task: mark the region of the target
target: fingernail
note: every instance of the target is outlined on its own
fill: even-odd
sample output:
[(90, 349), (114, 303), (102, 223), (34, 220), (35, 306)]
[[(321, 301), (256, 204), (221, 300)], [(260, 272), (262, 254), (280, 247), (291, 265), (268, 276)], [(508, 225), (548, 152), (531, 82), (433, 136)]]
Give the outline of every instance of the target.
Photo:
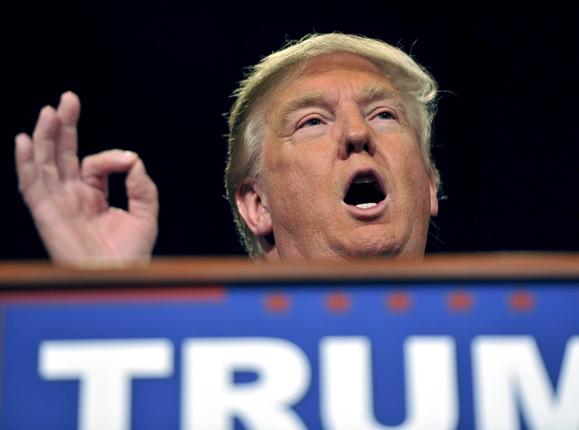
[(15, 136), (15, 141), (16, 145), (20, 146), (25, 145), (27, 140), (26, 138), (26, 134), (24, 133), (20, 133)]
[(52, 106), (48, 105), (47, 105), (45, 106), (44, 106), (41, 112), (42, 115), (46, 115), (54, 111), (54, 108)]

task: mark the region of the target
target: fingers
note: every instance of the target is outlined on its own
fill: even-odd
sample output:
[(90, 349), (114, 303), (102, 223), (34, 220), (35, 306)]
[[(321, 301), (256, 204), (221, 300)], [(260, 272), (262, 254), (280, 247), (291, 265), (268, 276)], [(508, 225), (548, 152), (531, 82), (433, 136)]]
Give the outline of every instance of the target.
[(146, 172), (144, 165), (136, 153), (128, 151), (116, 150), (111, 150), (86, 157), (82, 162), (81, 173), (84, 182), (100, 190), (106, 196), (108, 193), (108, 175), (115, 172), (128, 172), (126, 180), (126, 184), (129, 212), (133, 215), (140, 218), (145, 218), (156, 219), (158, 212), (158, 196), (157, 187)]
[(77, 125), (80, 114), (80, 101), (77, 95), (70, 91), (62, 94), (57, 111), (57, 115), (60, 121), (60, 130), (56, 144), (56, 162), (61, 180), (67, 180), (76, 179), (80, 176), (79, 167), (79, 160), (77, 154)]
[(55, 149), (60, 127), (60, 121), (53, 107), (45, 106), (41, 111), (33, 133), (33, 146), (32, 144), (34, 162), (37, 170), (37, 179), (40, 179), (49, 189), (59, 182), (59, 174), (55, 159)]
[(57, 185), (60, 180), (75, 179), (79, 177), (79, 163), (77, 155), (77, 124), (80, 112), (80, 102), (77, 96), (70, 91), (62, 95), (58, 110), (48, 106), (44, 107), (41, 111), (32, 136), (32, 141), (28, 140), (28, 146), (23, 137), (18, 139), (22, 142), (21, 149), (29, 155), (25, 148), (31, 147), (33, 158), (25, 158), (34, 164), (25, 164), (27, 173), (24, 184), (30, 185), (32, 179), (39, 179), (49, 190)]
[(41, 110), (32, 138), (23, 133), (16, 136), (15, 157), (20, 190), (27, 204), (32, 208), (38, 203), (53, 189), (58, 185), (59, 181), (58, 169), (55, 163), (55, 145), (60, 126), (60, 122), (54, 109), (47, 106)]
[(128, 208), (130, 213), (139, 218), (149, 218), (156, 221), (158, 213), (158, 191), (156, 185), (148, 175), (143, 164), (142, 160), (138, 159), (129, 172), (126, 180), (126, 184), (128, 200)]
[(117, 172), (128, 172), (139, 159), (136, 153), (130, 151), (116, 150), (108, 150), (100, 153), (88, 156), (83, 159), (81, 169), (81, 175), (84, 182), (108, 195), (108, 175)]
[(36, 168), (34, 162), (33, 146), (31, 138), (24, 133), (18, 134), (15, 139), (15, 156), (18, 180), (21, 193), (25, 193), (36, 178)]

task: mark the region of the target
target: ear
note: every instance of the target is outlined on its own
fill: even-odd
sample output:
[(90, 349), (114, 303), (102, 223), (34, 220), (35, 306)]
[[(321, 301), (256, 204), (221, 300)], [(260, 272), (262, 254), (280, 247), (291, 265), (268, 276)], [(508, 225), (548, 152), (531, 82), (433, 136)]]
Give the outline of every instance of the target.
[(437, 188), (435, 184), (435, 181), (432, 175), (430, 175), (429, 182), (430, 205), (430, 214), (432, 218), (438, 214), (438, 197)]
[(236, 204), (239, 212), (243, 220), (254, 235), (261, 237), (268, 235), (272, 233), (272, 222), (265, 195), (258, 183), (254, 180), (243, 184), (236, 190)]

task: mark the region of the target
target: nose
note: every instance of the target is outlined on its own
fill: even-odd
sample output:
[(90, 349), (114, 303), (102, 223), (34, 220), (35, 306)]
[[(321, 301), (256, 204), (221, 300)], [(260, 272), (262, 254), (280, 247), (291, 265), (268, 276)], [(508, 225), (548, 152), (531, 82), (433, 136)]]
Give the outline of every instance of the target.
[(370, 155), (374, 155), (376, 147), (370, 127), (363, 115), (359, 112), (350, 112), (344, 119), (343, 123), (339, 150), (341, 159), (346, 159), (354, 153), (359, 153), (366, 152)]

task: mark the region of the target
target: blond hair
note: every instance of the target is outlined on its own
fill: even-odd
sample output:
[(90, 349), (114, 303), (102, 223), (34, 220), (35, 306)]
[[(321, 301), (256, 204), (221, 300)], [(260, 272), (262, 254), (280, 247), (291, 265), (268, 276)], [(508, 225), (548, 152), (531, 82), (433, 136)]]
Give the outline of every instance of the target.
[(427, 71), (401, 50), (382, 41), (361, 36), (332, 33), (308, 35), (298, 41), (289, 42), (281, 49), (264, 58), (256, 65), (250, 68), (244, 79), (233, 94), (235, 100), (228, 117), (229, 134), (228, 139), (228, 153), (225, 174), (226, 194), (231, 206), (236, 227), (246, 248), (252, 259), (263, 255), (263, 248), (258, 237), (251, 232), (242, 219), (236, 204), (236, 192), (247, 180), (256, 178), (261, 168), (261, 149), (263, 130), (265, 125), (264, 114), (261, 110), (272, 89), (290, 74), (306, 66), (309, 61), (320, 55), (336, 53), (348, 53), (360, 56), (371, 62), (390, 80), (405, 102), (411, 125), (415, 132), (423, 160), (437, 188), (440, 183), (440, 177), (432, 159), (430, 148), (431, 124), (434, 116), (437, 91), (436, 83)]

